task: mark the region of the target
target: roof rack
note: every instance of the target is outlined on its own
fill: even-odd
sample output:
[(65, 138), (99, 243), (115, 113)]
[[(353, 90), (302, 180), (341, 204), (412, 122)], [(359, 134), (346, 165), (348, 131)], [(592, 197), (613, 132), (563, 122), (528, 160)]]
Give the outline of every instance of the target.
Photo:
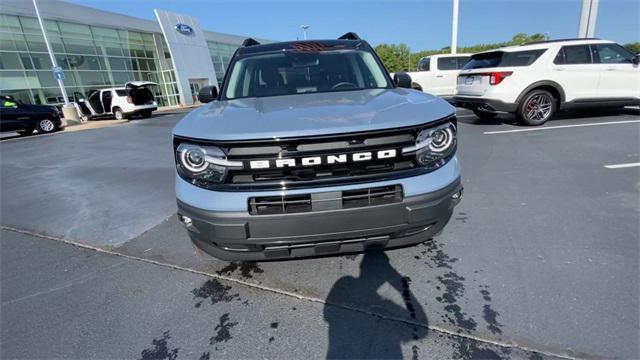
[(354, 32), (348, 32), (338, 38), (340, 40), (361, 40), (361, 38)]
[(252, 38), (246, 38), (242, 43), (242, 47), (247, 47), (251, 46), (260, 45), (260, 42)]
[(586, 41), (591, 40), (601, 40), (598, 38), (566, 38), (564, 39), (545, 40), (528, 42), (521, 45), (530, 45), (537, 44), (552, 43), (556, 42), (573, 41), (578, 41), (582, 40)]

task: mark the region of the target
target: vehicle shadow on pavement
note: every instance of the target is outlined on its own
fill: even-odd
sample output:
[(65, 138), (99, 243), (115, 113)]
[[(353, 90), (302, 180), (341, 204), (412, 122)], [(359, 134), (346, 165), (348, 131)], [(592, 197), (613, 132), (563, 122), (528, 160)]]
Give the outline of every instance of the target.
[[(324, 309), (324, 318), (329, 324), (329, 346), (326, 358), (332, 359), (339, 358), (356, 358), (360, 359), (377, 358), (403, 358), (401, 346), (405, 342), (416, 341), (427, 336), (427, 318), (423, 308), (414, 297), (410, 289), (410, 279), (402, 275), (391, 265), (387, 254), (382, 251), (377, 250), (365, 253), (360, 266), (360, 273), (358, 277), (344, 276), (337, 280), (329, 292)], [(411, 322), (419, 323), (423, 326), (411, 326), (413, 331), (383, 331), (388, 328), (379, 322), (389, 322), (382, 317), (374, 326), (369, 322), (356, 321), (360, 317), (352, 316), (344, 312), (344, 307), (360, 308), (363, 302), (367, 304), (367, 308), (373, 312), (389, 314), (390, 317), (397, 318), (409, 312)], [(377, 290), (387, 283), (399, 293), (404, 301), (404, 307), (396, 303), (379, 295)], [(413, 352), (417, 353), (417, 345), (413, 345)], [(337, 306), (332, 304), (342, 304)]]

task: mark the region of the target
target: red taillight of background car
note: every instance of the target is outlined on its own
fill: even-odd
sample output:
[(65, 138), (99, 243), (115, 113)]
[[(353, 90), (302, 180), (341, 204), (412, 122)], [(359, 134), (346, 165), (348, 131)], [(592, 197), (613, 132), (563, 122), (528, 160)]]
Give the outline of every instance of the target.
[(489, 81), (490, 85), (497, 85), (501, 83), (506, 77), (510, 76), (513, 72), (493, 72), (485, 74), (489, 76)]
[(127, 96), (127, 101), (129, 104), (133, 104), (133, 101), (131, 96)]

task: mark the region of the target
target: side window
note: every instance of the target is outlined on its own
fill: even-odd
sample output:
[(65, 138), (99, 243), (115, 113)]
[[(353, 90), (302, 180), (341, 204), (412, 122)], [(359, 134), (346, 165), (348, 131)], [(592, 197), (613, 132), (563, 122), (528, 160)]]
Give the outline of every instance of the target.
[(430, 71), (430, 58), (421, 58), (418, 64), (418, 71)]
[(446, 57), (442, 58), (438, 58), (437, 63), (437, 68), (440, 70), (456, 70), (458, 65), (457, 64), (457, 58), (455, 57)]
[(594, 55), (595, 59), (594, 58), (595, 62), (611, 64), (612, 63), (632, 63), (633, 54), (619, 45), (610, 43), (608, 44), (598, 44), (594, 45), (595, 49)]
[[(562, 64), (592, 64), (590, 49), (588, 45), (577, 45), (575, 46), (566, 46), (562, 47), (561, 51), (564, 55), (564, 61)], [(555, 60), (554, 63), (559, 64)], [(558, 60), (558, 57), (555, 59)]]
[(553, 62), (555, 64), (559, 64), (557, 65), (564, 64), (565, 64), (564, 48), (560, 48)]
[(463, 69), (464, 65), (470, 60), (470, 57), (469, 56), (465, 56), (463, 57), (457, 57), (457, 68), (458, 70)]

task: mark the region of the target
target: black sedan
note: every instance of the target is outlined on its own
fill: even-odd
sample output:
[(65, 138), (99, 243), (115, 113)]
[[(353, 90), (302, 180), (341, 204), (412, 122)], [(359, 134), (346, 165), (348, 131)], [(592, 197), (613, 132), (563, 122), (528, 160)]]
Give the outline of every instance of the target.
[(65, 124), (58, 109), (54, 106), (46, 105), (25, 104), (15, 100), (13, 97), (4, 95), (0, 97), (0, 132), (16, 131), (22, 135), (30, 135), (36, 130), (40, 133), (49, 133), (57, 131), (64, 128)]

